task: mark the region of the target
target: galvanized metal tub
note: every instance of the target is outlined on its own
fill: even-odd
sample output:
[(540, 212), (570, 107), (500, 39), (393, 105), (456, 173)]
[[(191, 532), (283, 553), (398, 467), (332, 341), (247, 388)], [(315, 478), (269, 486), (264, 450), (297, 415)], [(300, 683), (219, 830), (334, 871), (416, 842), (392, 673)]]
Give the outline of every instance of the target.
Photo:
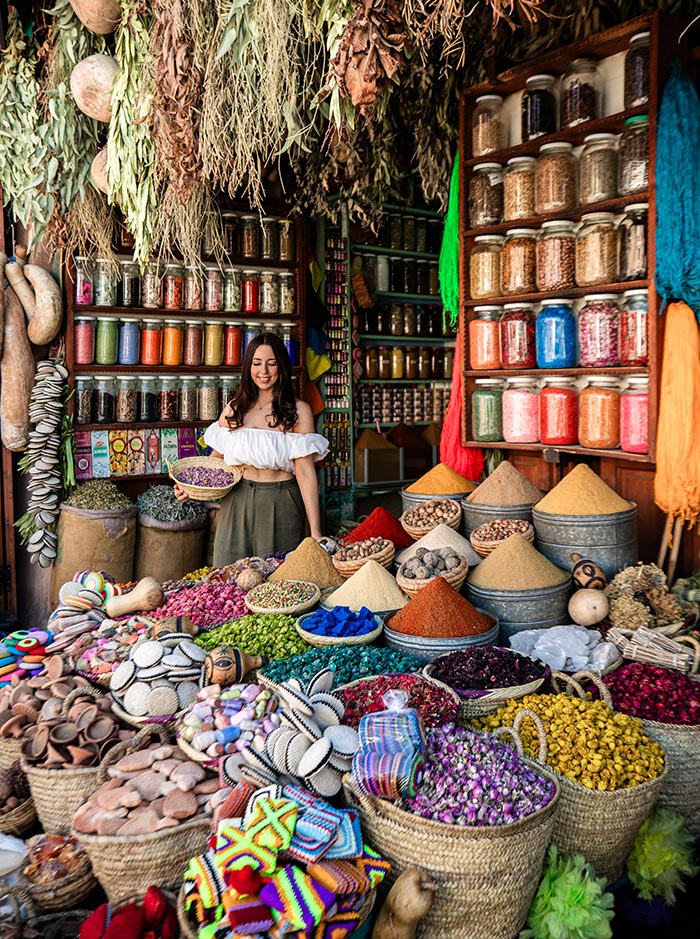
[(523, 590), (506, 590), (487, 588), (471, 584), (468, 579), (465, 585), (467, 598), (473, 605), (487, 613), (498, 618), (500, 626), (500, 642), (505, 645), (510, 636), (518, 632), (529, 629), (543, 628), (569, 622), (568, 609), (568, 601), (571, 591), (571, 577), (562, 583), (548, 587)]
[(383, 635), (385, 645), (391, 648), (414, 656), (426, 662), (430, 662), (439, 655), (473, 646), (484, 646), (496, 644), (499, 639), (499, 623), (497, 618), (487, 610), (479, 610), (494, 619), (494, 626), (486, 632), (471, 636), (451, 638), (444, 638), (422, 637), (401, 633), (391, 629), (387, 624), (391, 616), (384, 617), (384, 631)]
[(594, 560), (604, 571), (610, 581), (620, 570), (633, 565), (639, 560), (637, 534), (637, 506), (633, 502), (630, 510), (603, 515), (556, 515), (533, 509), (532, 518), (536, 534), (536, 545), (538, 550), (558, 567), (570, 569), (572, 565), (571, 554), (576, 553)]
[(426, 494), (410, 492), (403, 488), (400, 493), (402, 504), (402, 513), (403, 513), (425, 502), (436, 500), (451, 499), (460, 503), (464, 496), (468, 495), (467, 492), (444, 494)]
[(460, 533), (467, 537), (482, 524), (499, 519), (519, 519), (532, 522), (533, 503), (510, 505), (492, 505), (471, 502), (463, 497), (461, 504), (463, 513)]

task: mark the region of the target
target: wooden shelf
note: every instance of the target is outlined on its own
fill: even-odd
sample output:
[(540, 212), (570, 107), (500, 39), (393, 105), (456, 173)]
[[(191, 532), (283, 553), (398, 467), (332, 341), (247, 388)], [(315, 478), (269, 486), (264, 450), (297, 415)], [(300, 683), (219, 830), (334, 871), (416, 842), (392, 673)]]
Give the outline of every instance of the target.
[(404, 337), (359, 333), (360, 340), (381, 342), (390, 345), (399, 345), (429, 347), (455, 347), (457, 338), (422, 337)]
[(465, 446), (475, 448), (491, 448), (511, 450), (550, 451), (600, 458), (604, 457), (648, 463), (652, 461), (649, 454), (642, 454), (628, 453), (619, 449), (612, 450), (604, 449), (590, 449), (579, 446), (554, 446), (537, 442), (527, 443), (513, 443), (505, 441), (478, 441), (468, 440), (463, 442)]
[(545, 369), (510, 369), (488, 370), (475, 370), (469, 369), (464, 371), (464, 376), (471, 378), (503, 378), (522, 376), (533, 376), (543, 378), (549, 377), (553, 378), (558, 377), (562, 378), (605, 374), (625, 376), (629, 374), (640, 375), (649, 373), (649, 366), (642, 366), (638, 367), (581, 367), (566, 369), (559, 368)]
[(648, 289), (651, 281), (646, 280), (630, 281), (591, 286), (568, 288), (561, 290), (476, 299), (466, 298), (462, 301), (464, 309), (476, 306), (513, 304), (520, 303), (525, 305), (536, 303), (544, 299), (554, 299), (558, 298), (573, 299), (582, 298), (586, 296), (613, 293), (622, 293), (628, 290), (637, 289)]
[(364, 422), (360, 422), (358, 426), (362, 429), (376, 427), (377, 422), (382, 427), (389, 427), (401, 423), (407, 424), (407, 425), (412, 427), (427, 426), (434, 424), (441, 424), (441, 421), (431, 421), (399, 420), (398, 419), (393, 421), (387, 421), (383, 420), (379, 421)]
[(398, 213), (409, 216), (424, 217), (428, 219), (442, 220), (443, 216), (439, 213), (426, 209), (387, 203), (383, 203), (382, 206), (384, 210), (390, 213)]
[(376, 294), (377, 299), (382, 299), (392, 301), (418, 304), (443, 306), (440, 294), (432, 295), (424, 295), (389, 292), (377, 291)]
[[(146, 375), (150, 374), (173, 375), (178, 378), (193, 377), (200, 375), (218, 375), (222, 376), (240, 373), (242, 366), (170, 366), (160, 365), (156, 366), (144, 365), (129, 366), (125, 365), (94, 365), (73, 365), (72, 372), (77, 375), (86, 374), (123, 374)], [(300, 375), (303, 370), (303, 366), (292, 366), (292, 375)]]
[(301, 320), (300, 316), (291, 317), (278, 314), (254, 314), (241, 312), (193, 310), (167, 310), (163, 308), (123, 307), (110, 307), (90, 305), (82, 305), (74, 307), (74, 318), (87, 315), (123, 318), (133, 316), (145, 319), (182, 319), (204, 321), (218, 319), (235, 322), (241, 325), (246, 322), (269, 323), (278, 326), (284, 326), (297, 327)]
[(414, 258), (420, 260), (439, 261), (439, 254), (399, 249), (394, 249), (386, 246), (372, 245), (368, 245), (360, 243), (350, 243), (351, 250), (360, 253), (366, 253), (391, 257), (395, 257)]
[(414, 379), (382, 379), (360, 378), (358, 382), (365, 384), (409, 385), (417, 384), (426, 385), (438, 382), (445, 382), (450, 383), (450, 378), (436, 378)]
[(215, 420), (207, 421), (198, 420), (194, 421), (149, 422), (141, 421), (137, 421), (129, 423), (99, 423), (81, 424), (75, 423), (75, 431), (80, 432), (84, 431), (89, 432), (101, 430), (143, 429), (180, 428), (204, 429), (209, 426)]

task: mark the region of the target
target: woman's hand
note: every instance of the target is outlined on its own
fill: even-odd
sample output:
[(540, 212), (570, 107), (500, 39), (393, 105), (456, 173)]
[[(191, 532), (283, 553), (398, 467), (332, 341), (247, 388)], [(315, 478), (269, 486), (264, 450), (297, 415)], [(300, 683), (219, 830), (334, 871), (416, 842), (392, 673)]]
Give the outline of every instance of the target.
[(181, 489), (177, 483), (175, 483), (174, 488), (174, 494), (177, 500), (183, 503), (189, 501), (189, 496)]
[(230, 425), (227, 419), (233, 417), (233, 412), (231, 407), (227, 404), (220, 414), (218, 422), (219, 426), (230, 429)]

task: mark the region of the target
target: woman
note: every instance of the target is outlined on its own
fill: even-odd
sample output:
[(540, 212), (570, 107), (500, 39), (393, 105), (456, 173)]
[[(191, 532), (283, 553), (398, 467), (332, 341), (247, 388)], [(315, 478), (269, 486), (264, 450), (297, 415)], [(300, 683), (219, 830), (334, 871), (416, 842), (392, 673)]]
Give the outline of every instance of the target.
[[(308, 518), (311, 537), (322, 538), (318, 484), (314, 462), (323, 458), (329, 450), (328, 442), (314, 431), (313, 416), (309, 405), (295, 398), (291, 377), (291, 362), (283, 342), (272, 333), (262, 333), (251, 340), (244, 355), (240, 385), (233, 398), (222, 412), (218, 421), (207, 428), (204, 437), (206, 444), (229, 465), (243, 467), (243, 478), (221, 502), (214, 544), (213, 564), (218, 568), (244, 557), (266, 555), (278, 551), (292, 551), (305, 536), (305, 522)], [(176, 484), (174, 493), (181, 502), (188, 498)]]

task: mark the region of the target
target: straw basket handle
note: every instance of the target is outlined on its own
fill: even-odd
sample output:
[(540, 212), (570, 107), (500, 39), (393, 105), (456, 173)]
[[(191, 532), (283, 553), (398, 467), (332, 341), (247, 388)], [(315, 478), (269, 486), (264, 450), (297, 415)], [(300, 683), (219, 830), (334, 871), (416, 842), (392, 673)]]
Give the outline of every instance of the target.
[(695, 637), (687, 635), (676, 637), (674, 641), (690, 645), (694, 651), (694, 658), (693, 663), (688, 673), (690, 677), (697, 676), (700, 665), (700, 644)]
[(29, 890), (19, 885), (10, 885), (4, 881), (0, 881), (0, 899), (8, 899), (12, 905), (14, 913), (14, 923), (19, 924), (20, 920), (22, 907), (24, 907), (26, 912), (28, 925), (31, 925), (36, 919), (38, 915), (38, 908)]
[(66, 717), (72, 704), (81, 697), (92, 697), (99, 701), (104, 695), (92, 686), (87, 685), (75, 688), (69, 693), (63, 701), (61, 712), (62, 717)]
[(579, 681), (582, 678), (586, 678), (596, 685), (600, 693), (602, 699), (608, 706), (612, 710), (614, 710), (612, 699), (609, 690), (599, 675), (587, 670), (582, 670), (576, 673), (572, 676), (562, 672), (553, 670), (551, 674), (551, 682), (558, 694), (563, 691), (559, 686), (558, 681), (560, 680), (568, 686), (565, 690), (565, 693), (570, 695), (571, 691), (575, 691), (582, 700), (586, 700), (586, 693)]
[(379, 815), (376, 807), (375, 800), (368, 796), (362, 791), (351, 773), (346, 773), (342, 780), (346, 791), (369, 815), (375, 817)]
[(153, 724), (148, 724), (135, 734), (133, 738), (119, 743), (107, 751), (99, 765), (99, 781), (101, 785), (107, 778), (109, 766), (118, 759), (138, 750), (143, 742), (151, 736), (157, 736), (162, 745), (167, 743), (170, 735), (166, 729), (159, 725)]
[(517, 751), (520, 756), (526, 756), (520, 732), (521, 724), (525, 718), (530, 718), (535, 725), (538, 735), (539, 747), (536, 759), (542, 766), (546, 763), (548, 752), (546, 729), (544, 723), (539, 715), (530, 708), (521, 708), (517, 713), (511, 726), (504, 726), (497, 728), (492, 732), (494, 736), (510, 735)]

